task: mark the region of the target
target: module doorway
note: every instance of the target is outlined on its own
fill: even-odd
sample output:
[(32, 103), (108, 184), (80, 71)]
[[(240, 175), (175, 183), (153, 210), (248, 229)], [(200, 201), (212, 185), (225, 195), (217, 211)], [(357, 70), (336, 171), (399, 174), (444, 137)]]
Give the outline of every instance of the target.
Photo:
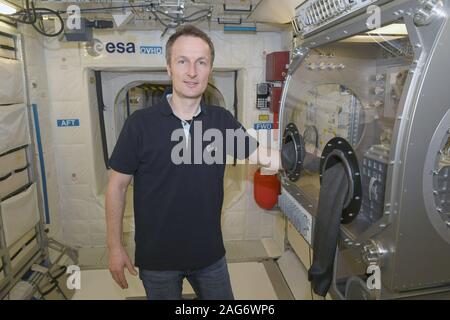
[[(113, 72), (103, 71), (101, 73), (104, 110), (104, 126), (106, 150), (109, 158), (111, 155), (126, 119), (137, 110), (154, 107), (163, 96), (164, 91), (170, 86), (170, 79), (165, 71), (140, 72), (128, 71)], [(215, 71), (211, 77), (204, 98), (206, 103), (222, 107), (230, 111), (235, 117), (238, 113), (235, 99), (236, 93), (236, 73), (232, 71)], [(224, 212), (245, 195), (245, 173), (244, 166), (227, 164), (224, 177), (224, 199), (223, 208)], [(127, 193), (127, 203), (124, 216), (124, 232), (128, 236), (124, 238), (131, 244), (134, 234), (133, 187), (131, 183)]]

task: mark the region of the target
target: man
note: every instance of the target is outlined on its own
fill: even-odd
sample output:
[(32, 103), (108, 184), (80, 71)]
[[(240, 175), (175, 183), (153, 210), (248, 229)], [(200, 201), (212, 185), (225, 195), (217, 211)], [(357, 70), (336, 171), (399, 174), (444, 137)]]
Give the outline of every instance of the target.
[[(226, 263), (220, 221), (223, 193), (224, 162), (208, 164), (204, 161), (198, 162), (198, 154), (219, 152), (217, 159), (225, 159), (226, 155), (221, 155), (217, 145), (210, 149), (211, 143), (200, 138), (209, 129), (219, 131), (225, 136), (227, 130), (235, 130), (243, 128), (225, 108), (204, 105), (202, 96), (207, 87), (214, 59), (214, 45), (205, 33), (193, 26), (185, 26), (172, 35), (166, 45), (167, 71), (172, 81), (172, 92), (166, 95), (157, 106), (137, 111), (127, 119), (110, 160), (111, 174), (106, 195), (107, 239), (109, 254), (109, 267), (113, 278), (123, 289), (128, 287), (124, 272), (126, 267), (132, 275), (138, 275), (122, 244), (122, 224), (126, 192), (130, 181), (134, 177), (135, 238), (136, 245), (135, 263), (139, 268), (139, 275), (144, 285), (148, 299), (181, 299), (183, 278), (187, 278), (199, 299), (234, 299)], [(250, 156), (256, 160), (256, 145), (250, 136), (245, 133), (246, 143), (244, 149), (236, 147), (227, 151), (241, 159)], [(174, 153), (174, 149), (179, 147), (179, 142), (173, 140), (174, 132), (183, 131), (183, 144), (186, 148)], [(187, 161), (179, 163), (177, 155)], [(275, 170), (279, 165), (271, 163)]]

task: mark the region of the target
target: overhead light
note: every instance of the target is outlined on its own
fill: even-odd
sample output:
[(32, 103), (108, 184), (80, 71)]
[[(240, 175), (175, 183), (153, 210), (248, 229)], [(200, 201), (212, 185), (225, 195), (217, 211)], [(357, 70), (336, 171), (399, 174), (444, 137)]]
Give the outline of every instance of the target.
[(7, 2), (3, 1), (0, 1), (0, 13), (2, 14), (9, 15), (13, 14), (17, 12), (17, 8), (11, 4)]
[(408, 32), (405, 24), (403, 23), (395, 23), (379, 28), (375, 30), (368, 31), (367, 33), (369, 34), (373, 34), (378, 35), (378, 34), (389, 35), (408, 35)]
[(389, 41), (392, 41), (405, 38), (403, 37), (405, 36), (398, 36), (386, 35), (388, 36), (380, 35), (375, 35), (370, 34), (366, 35), (356, 35), (339, 41), (342, 43), (373, 43), (377, 42), (377, 43)]
[(348, 42), (373, 43), (374, 41), (378, 42), (393, 41), (399, 39), (404, 39), (408, 34), (408, 33), (405, 23), (394, 23), (374, 30), (367, 31), (365, 34), (356, 35), (339, 41), (343, 42)]

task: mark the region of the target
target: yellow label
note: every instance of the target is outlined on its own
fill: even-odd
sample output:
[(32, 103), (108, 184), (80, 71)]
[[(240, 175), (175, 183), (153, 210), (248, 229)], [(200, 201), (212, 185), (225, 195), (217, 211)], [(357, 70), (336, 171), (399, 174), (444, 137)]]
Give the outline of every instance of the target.
[(259, 121), (268, 121), (270, 120), (270, 116), (266, 114), (264, 115), (259, 115)]

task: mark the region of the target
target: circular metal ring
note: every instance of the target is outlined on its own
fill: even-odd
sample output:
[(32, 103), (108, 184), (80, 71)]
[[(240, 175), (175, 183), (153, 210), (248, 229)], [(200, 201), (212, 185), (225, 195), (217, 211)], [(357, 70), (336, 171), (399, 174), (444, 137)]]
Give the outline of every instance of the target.
[(295, 159), (294, 163), (290, 164), (284, 162), (282, 157), (282, 164), (286, 174), (290, 181), (296, 182), (300, 178), (300, 174), (303, 168), (303, 162), (305, 155), (305, 147), (303, 138), (300, 134), (295, 124), (291, 123), (287, 125), (283, 135), (283, 144), (282, 148), (288, 143), (292, 141), (293, 145), (295, 149)]
[(361, 177), (357, 158), (355, 153), (349, 142), (342, 138), (337, 137), (330, 140), (322, 152), (320, 164), (320, 180), (322, 183), (322, 175), (325, 170), (333, 165), (339, 160), (344, 166), (349, 183), (349, 190), (344, 204), (344, 208), (342, 212), (341, 223), (346, 224), (351, 222), (356, 217), (360, 210), (362, 201), (362, 190)]

